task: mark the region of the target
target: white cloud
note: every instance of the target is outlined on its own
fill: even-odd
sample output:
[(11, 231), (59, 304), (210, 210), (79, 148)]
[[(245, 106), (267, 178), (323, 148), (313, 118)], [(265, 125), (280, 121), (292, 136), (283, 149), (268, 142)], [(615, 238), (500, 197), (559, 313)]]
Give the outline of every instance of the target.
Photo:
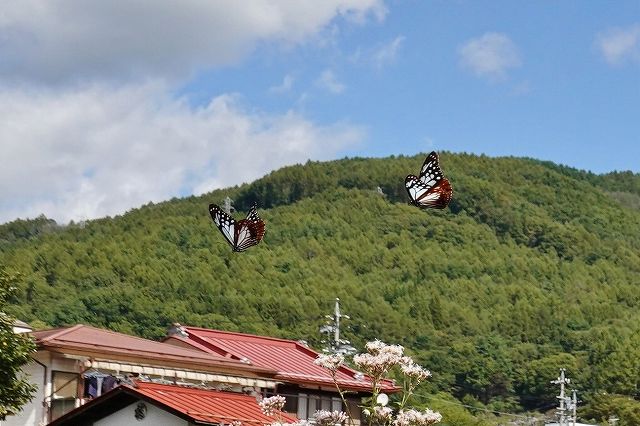
[(251, 181), (274, 169), (310, 159), (321, 160), (330, 159), (361, 141), (366, 133), (362, 128), (343, 123), (320, 127), (294, 112), (278, 116), (243, 111), (238, 100), (229, 94), (218, 97), (202, 108), (193, 109), (185, 102), (168, 98), (162, 83), (150, 83), (143, 86), (131, 86), (114, 89), (108, 86), (94, 85), (72, 92), (4, 90), (0, 92), (0, 114), (3, 118), (0, 128), (0, 157), (4, 166), (0, 169), (0, 222), (20, 217), (34, 217), (42, 213), (61, 222), (118, 214), (149, 201), (161, 201), (183, 193), (203, 193), (217, 188)]
[[(221, 95), (202, 108), (192, 108), (187, 101), (173, 97), (195, 72), (240, 62), (258, 46), (272, 43), (289, 46), (316, 40), (345, 22), (360, 24), (371, 18), (381, 20), (387, 14), (382, 0), (254, 0), (250, 2), (183, 0), (92, 1), (78, 0), (25, 0), (2, 3), (0, 15), (0, 160), (0, 222), (43, 214), (62, 222), (118, 214), (144, 203), (250, 181), (284, 165), (308, 160), (328, 160), (365, 138), (363, 128), (347, 124), (318, 125), (296, 112), (278, 115), (256, 112), (256, 108), (243, 109), (235, 96)], [(293, 86), (293, 78), (287, 75), (279, 89), (288, 90)]]
[(345, 85), (338, 81), (332, 70), (327, 69), (322, 72), (320, 76), (316, 81), (316, 84), (320, 87), (325, 89), (334, 94), (338, 94), (342, 93), (345, 89)]
[(279, 94), (288, 92), (292, 89), (294, 80), (293, 76), (289, 74), (287, 74), (283, 79), (282, 83), (279, 85), (270, 87), (268, 92), (275, 94)]
[(70, 0), (23, 0), (3, 3), (0, 18), (0, 39), (2, 43), (2, 60), (0, 64), (0, 78), (50, 83), (84, 81), (96, 77), (119, 81), (133, 78), (166, 77), (183, 78), (195, 70), (235, 63), (251, 51), (257, 42), (271, 41), (294, 44), (303, 42), (328, 27), (337, 16), (359, 24), (371, 16), (379, 20), (384, 18), (386, 11), (382, 0), (302, 0), (290, 1), (256, 0), (245, 2), (234, 0), (207, 1), (193, 0), (139, 0), (134, 2), (123, 0), (98, 1)]
[(354, 53), (350, 55), (349, 60), (354, 63), (358, 64), (362, 64), (380, 69), (394, 62), (397, 56), (397, 54), (405, 40), (405, 36), (399, 35), (391, 41), (367, 48), (358, 47)]
[(619, 65), (629, 61), (640, 62), (640, 23), (626, 28), (613, 28), (599, 34), (596, 37), (595, 45), (608, 63), (612, 65)]
[(372, 55), (373, 61), (377, 68), (381, 68), (386, 65), (394, 62), (398, 51), (405, 40), (405, 36), (398, 36), (393, 40), (387, 43), (380, 46), (374, 50)]
[(459, 48), (458, 52), (462, 66), (471, 70), (478, 76), (493, 80), (497, 80), (505, 78), (509, 69), (519, 67), (522, 63), (519, 51), (514, 43), (505, 34), (497, 33), (487, 33), (477, 38), (471, 39)]

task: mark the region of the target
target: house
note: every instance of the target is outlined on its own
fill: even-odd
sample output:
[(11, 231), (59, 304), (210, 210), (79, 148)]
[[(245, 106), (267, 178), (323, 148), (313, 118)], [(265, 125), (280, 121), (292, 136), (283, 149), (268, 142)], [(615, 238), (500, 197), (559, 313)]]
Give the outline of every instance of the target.
[[(287, 397), (285, 410), (301, 419), (307, 419), (313, 416), (316, 410), (334, 410), (349, 411), (357, 422), (360, 417), (359, 405), (362, 397), (371, 395), (371, 383), (368, 377), (357, 371), (345, 366), (340, 367), (336, 373), (336, 380), (341, 389), (348, 392), (347, 402), (349, 406), (344, 408), (330, 371), (314, 363), (319, 354), (301, 342), (289, 340), (234, 332), (230, 332), (178, 325), (171, 329), (165, 343), (185, 348), (197, 349), (212, 355), (249, 363), (253, 366), (277, 370), (273, 378), (277, 382), (276, 387), (271, 392)], [(391, 393), (401, 390), (390, 381), (384, 381), (381, 385), (383, 392)]]
[[(49, 426), (81, 426), (85, 425), (102, 426), (120, 426), (134, 424), (172, 426), (211, 425), (229, 425), (235, 421), (241, 421), (244, 426), (260, 426), (273, 423), (277, 418), (264, 415), (255, 398), (244, 394), (138, 381), (128, 384), (124, 384), (64, 415), (52, 422)], [(280, 420), (284, 423), (295, 423), (297, 418), (284, 414)]]
[(37, 351), (33, 356), (33, 360), (23, 368), (37, 387), (37, 391), (32, 401), (23, 408), (22, 412), (1, 422), (0, 426), (35, 426), (52, 421), (107, 391), (119, 383), (126, 382), (132, 377), (142, 377), (150, 381), (190, 384), (205, 383), (212, 387), (240, 392), (264, 393), (276, 388), (275, 369), (251, 365), (245, 362), (208, 353), (190, 348), (186, 348), (79, 324), (74, 326), (31, 332), (36, 341)]
[[(179, 424), (208, 424), (206, 419), (197, 417), (194, 410), (174, 403), (186, 404), (185, 400), (203, 392), (226, 391), (208, 396), (233, 401), (232, 395), (243, 396), (243, 401), (252, 401), (252, 410), (258, 407), (256, 398), (278, 394), (286, 397), (285, 411), (293, 418), (308, 419), (319, 409), (348, 411), (358, 424), (360, 416), (359, 404), (363, 396), (370, 395), (371, 383), (368, 377), (343, 365), (337, 372), (336, 380), (342, 391), (347, 391), (348, 407), (344, 407), (329, 371), (315, 364), (318, 353), (297, 341), (175, 325), (163, 343), (85, 325), (79, 325), (31, 332), (36, 341), (37, 349), (32, 361), (23, 368), (37, 387), (36, 397), (18, 414), (0, 422), (0, 426), (32, 426), (48, 424), (70, 424), (90, 416), (104, 416), (104, 425), (128, 424), (131, 409), (143, 402), (151, 418), (166, 416)], [(388, 393), (400, 390), (390, 380), (381, 383), (383, 391)], [(159, 397), (163, 392), (176, 401), (168, 401)], [(210, 417), (218, 411), (207, 412)], [(219, 419), (213, 423), (226, 423)]]

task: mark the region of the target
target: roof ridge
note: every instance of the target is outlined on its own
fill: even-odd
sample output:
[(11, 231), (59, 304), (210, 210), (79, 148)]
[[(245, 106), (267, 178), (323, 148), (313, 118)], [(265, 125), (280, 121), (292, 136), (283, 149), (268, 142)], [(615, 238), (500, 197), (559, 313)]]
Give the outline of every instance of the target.
[(83, 327), (101, 331), (101, 332), (105, 332), (111, 334), (115, 334), (120, 336), (124, 336), (138, 340), (143, 340), (143, 341), (156, 343), (163, 344), (163, 342), (158, 341), (137, 336), (123, 333), (108, 329), (104, 328), (101, 328), (93, 326), (89, 326), (83, 325)]
[(252, 337), (265, 340), (269, 340), (286, 342), (295, 344), (299, 345), (297, 340), (281, 338), (268, 336), (264, 336), (255, 334), (239, 332), (227, 331), (222, 330), (212, 329), (201, 327), (183, 326), (187, 329), (193, 329), (224, 334), (231, 335), (236, 335), (241, 336)]
[[(114, 335), (123, 336), (134, 339), (139, 341), (150, 342), (156, 344), (160, 344), (165, 347), (169, 347), (173, 349), (182, 350), (186, 350), (198, 354), (202, 355), (203, 351), (195, 349), (172, 345), (165, 343), (162, 341), (158, 341), (137, 336), (123, 333), (107, 329), (105, 329), (93, 326), (89, 326), (81, 324), (76, 325), (82, 327), (100, 331), (101, 332), (105, 332)], [(207, 354), (209, 356), (216, 354)]]
[[(238, 355), (229, 350), (227, 347), (218, 343), (213, 344), (204, 337), (195, 334), (191, 334), (188, 338), (183, 338), (175, 336), (169, 336), (162, 341), (163, 343), (170, 339), (175, 339), (183, 342), (198, 350), (198, 352), (202, 352), (220, 359), (244, 363), (243, 360), (248, 358)], [(219, 353), (219, 352), (209, 347), (213, 345), (216, 349), (220, 349), (222, 352), (226, 352), (227, 355)], [(253, 365), (255, 364), (251, 363), (249, 364)]]
[[(79, 329), (86, 326), (82, 324), (76, 324), (76, 325), (69, 327), (61, 327), (58, 332), (52, 333), (52, 334), (41, 339), (40, 342), (46, 342), (57, 338), (77, 329)], [(47, 330), (42, 330), (45, 331)]]

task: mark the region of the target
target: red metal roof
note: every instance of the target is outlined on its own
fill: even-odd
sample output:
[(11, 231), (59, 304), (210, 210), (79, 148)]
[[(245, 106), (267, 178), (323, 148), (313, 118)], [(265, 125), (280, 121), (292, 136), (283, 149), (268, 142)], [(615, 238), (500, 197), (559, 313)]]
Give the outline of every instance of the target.
[[(194, 343), (199, 349), (203, 346), (208, 347), (210, 353), (238, 360), (247, 360), (254, 365), (277, 370), (276, 378), (288, 382), (311, 385), (334, 386), (333, 380), (328, 370), (314, 363), (318, 355), (317, 352), (295, 341), (247, 334), (214, 330), (187, 326), (185, 330), (188, 334), (188, 338), (183, 340)], [(340, 386), (347, 390), (370, 391), (371, 387), (369, 379), (353, 369), (343, 366), (337, 372), (336, 377)], [(397, 389), (391, 381), (386, 381), (381, 385), (385, 391), (392, 392)]]
[[(234, 420), (238, 420), (244, 423), (263, 424), (272, 424), (277, 418), (263, 414), (255, 397), (238, 393), (216, 391), (142, 382), (137, 382), (137, 392), (160, 403), (183, 413), (195, 421), (217, 423), (229, 423)], [(298, 420), (293, 416), (283, 413), (283, 423), (293, 423)]]
[(170, 361), (176, 364), (193, 364), (226, 369), (248, 371), (263, 375), (274, 374), (273, 370), (250, 365), (240, 361), (193, 349), (181, 347), (84, 325), (79, 324), (74, 326), (49, 330), (36, 331), (31, 333), (35, 338), (38, 347), (49, 349), (75, 350), (87, 353), (95, 354), (101, 358), (115, 359), (130, 358), (142, 359), (151, 364), (157, 365)]
[[(278, 419), (263, 414), (255, 397), (238, 393), (227, 392), (137, 381), (132, 385), (122, 385), (109, 392), (70, 412), (50, 424), (56, 426), (81, 424), (86, 418), (93, 421), (107, 416), (133, 402), (133, 398), (142, 399), (193, 423), (208, 425), (229, 424), (233, 421), (239, 421), (244, 424), (259, 425), (266, 425), (272, 423)], [(282, 423), (295, 423), (298, 419), (289, 414), (282, 413)]]

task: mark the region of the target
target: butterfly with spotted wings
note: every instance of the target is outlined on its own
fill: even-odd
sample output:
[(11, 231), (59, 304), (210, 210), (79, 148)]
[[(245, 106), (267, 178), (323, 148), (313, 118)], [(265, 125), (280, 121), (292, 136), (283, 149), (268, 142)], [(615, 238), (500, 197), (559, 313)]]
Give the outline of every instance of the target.
[(218, 206), (214, 204), (209, 204), (209, 210), (210, 214), (215, 224), (221, 232), (226, 240), (231, 246), (234, 252), (242, 252), (250, 247), (258, 244), (263, 238), (265, 231), (265, 224), (263, 220), (259, 218), (256, 209), (256, 205), (252, 206), (245, 219), (239, 220), (237, 222)]
[(426, 158), (421, 169), (419, 176), (412, 175), (408, 175), (405, 180), (405, 186), (410, 198), (411, 204), (421, 208), (430, 208), (443, 209), (447, 207), (452, 197), (452, 189), (449, 180), (445, 178), (440, 168), (437, 154), (434, 150)]

